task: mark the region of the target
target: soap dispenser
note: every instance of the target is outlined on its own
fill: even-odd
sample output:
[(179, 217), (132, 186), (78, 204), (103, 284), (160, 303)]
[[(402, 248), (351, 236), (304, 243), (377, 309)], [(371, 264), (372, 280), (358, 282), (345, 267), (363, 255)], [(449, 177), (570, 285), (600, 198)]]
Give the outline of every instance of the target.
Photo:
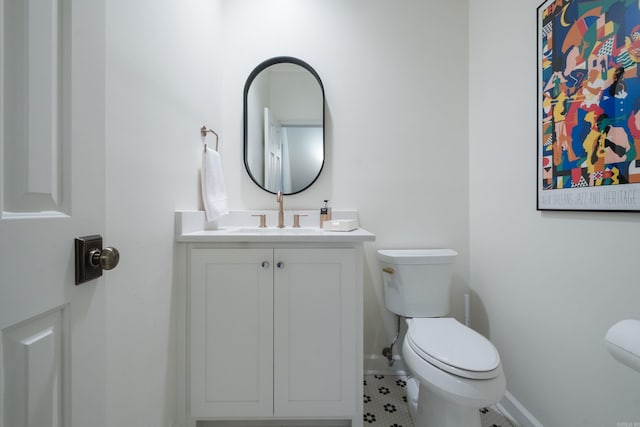
[(331, 209), (328, 205), (328, 199), (324, 201), (323, 207), (320, 210), (320, 228), (323, 228), (323, 225), (324, 221), (332, 220), (332, 216)]

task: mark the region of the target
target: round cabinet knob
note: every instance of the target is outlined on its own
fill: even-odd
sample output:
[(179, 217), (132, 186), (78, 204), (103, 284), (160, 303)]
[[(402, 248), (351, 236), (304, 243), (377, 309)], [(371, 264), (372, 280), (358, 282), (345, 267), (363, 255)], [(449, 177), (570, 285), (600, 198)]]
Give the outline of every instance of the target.
[(267, 261), (263, 261), (261, 264), (262, 268), (264, 269), (268, 269), (270, 265), (271, 264)]
[(276, 264), (278, 269), (283, 269), (285, 266), (284, 262), (282, 261), (280, 261)]
[(89, 262), (92, 267), (96, 268), (100, 267), (104, 270), (110, 270), (114, 268), (118, 265), (119, 261), (119, 252), (116, 248), (112, 247), (106, 247), (101, 250), (97, 249), (92, 250), (89, 255)]

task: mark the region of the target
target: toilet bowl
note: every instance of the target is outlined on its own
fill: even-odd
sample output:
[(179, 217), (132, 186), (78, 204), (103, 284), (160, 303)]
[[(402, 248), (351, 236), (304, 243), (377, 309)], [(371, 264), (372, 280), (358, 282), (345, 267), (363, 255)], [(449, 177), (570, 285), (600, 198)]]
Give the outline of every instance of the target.
[(407, 387), (410, 413), (416, 427), (481, 427), (480, 408), (494, 404), (502, 398), (506, 389), (506, 383), (497, 350), (489, 340), (451, 317), (445, 317), (449, 310), (449, 289), (453, 262), (458, 253), (448, 249), (428, 249), (424, 250), (379, 250), (378, 255), (382, 265), (386, 307), (394, 313), (407, 318), (408, 329), (402, 347), (402, 355), (406, 365), (412, 376)]
[(502, 397), (507, 387), (498, 354), (493, 345), (485, 338), (451, 318), (420, 319), (408, 319), (408, 330), (403, 343), (402, 356), (416, 384), (408, 387), (408, 401), (410, 405), (410, 411), (416, 427), (481, 427), (479, 409), (497, 403)]

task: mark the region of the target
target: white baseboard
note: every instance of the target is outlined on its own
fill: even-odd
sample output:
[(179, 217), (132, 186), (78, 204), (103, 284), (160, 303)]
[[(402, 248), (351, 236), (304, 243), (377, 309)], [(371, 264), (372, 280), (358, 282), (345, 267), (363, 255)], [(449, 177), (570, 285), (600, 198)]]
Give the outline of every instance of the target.
[(501, 413), (516, 427), (545, 427), (507, 390), (502, 400), (496, 405)]
[(364, 374), (367, 375), (379, 374), (386, 375), (408, 375), (408, 370), (407, 370), (403, 360), (400, 355), (394, 355), (393, 360), (394, 362), (392, 366), (389, 366), (389, 361), (381, 355), (373, 354), (365, 355), (364, 366)]

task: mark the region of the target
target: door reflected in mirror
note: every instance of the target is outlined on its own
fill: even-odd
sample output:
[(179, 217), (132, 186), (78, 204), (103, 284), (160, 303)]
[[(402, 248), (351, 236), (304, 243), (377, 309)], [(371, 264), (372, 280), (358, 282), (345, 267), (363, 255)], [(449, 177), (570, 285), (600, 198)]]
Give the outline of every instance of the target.
[(288, 57), (277, 57), (263, 62), (254, 69), (247, 80), (244, 91), (244, 160), (247, 171), (254, 182), (266, 191), (273, 193), (294, 194), (303, 191), (315, 182), (323, 168), (325, 155), (324, 130), (324, 90), (318, 74), (306, 63), (296, 58)]

